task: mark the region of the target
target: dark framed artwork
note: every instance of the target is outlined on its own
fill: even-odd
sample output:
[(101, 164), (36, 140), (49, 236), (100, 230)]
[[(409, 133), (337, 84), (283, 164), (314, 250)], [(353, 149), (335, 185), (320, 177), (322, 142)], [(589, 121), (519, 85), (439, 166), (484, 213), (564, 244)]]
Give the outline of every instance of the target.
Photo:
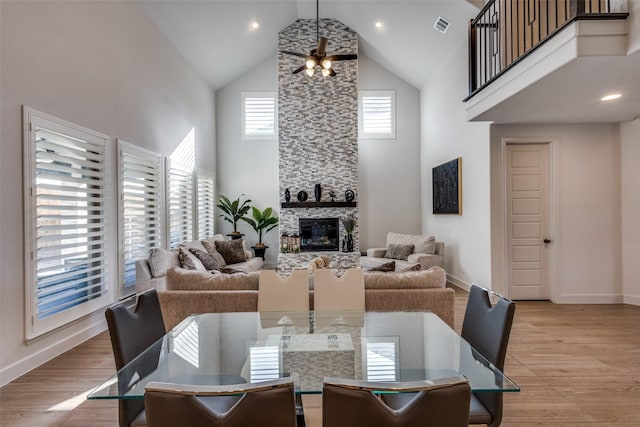
[(433, 214), (462, 214), (462, 204), (461, 177), (462, 159), (458, 158), (437, 166), (432, 169), (433, 203)]

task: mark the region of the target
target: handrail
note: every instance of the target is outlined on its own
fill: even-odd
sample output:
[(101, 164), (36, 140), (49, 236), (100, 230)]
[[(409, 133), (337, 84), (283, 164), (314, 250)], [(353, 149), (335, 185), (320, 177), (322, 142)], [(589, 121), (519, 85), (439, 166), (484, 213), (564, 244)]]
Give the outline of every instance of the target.
[(610, 13), (610, 0), (489, 0), (474, 19), (470, 20), (468, 28), (469, 44), (469, 94), (463, 101), (467, 101), (512, 67), (526, 57), (567, 26), (578, 20), (617, 19), (627, 19), (628, 13)]

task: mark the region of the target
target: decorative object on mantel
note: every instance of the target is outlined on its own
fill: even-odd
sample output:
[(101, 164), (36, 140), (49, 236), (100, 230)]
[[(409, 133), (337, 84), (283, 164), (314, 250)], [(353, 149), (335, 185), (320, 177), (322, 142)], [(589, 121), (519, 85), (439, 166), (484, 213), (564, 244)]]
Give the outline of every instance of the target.
[(314, 185), (314, 195), (316, 202), (320, 202), (322, 197), (322, 190), (320, 182)]
[(299, 202), (306, 202), (307, 198), (308, 200), (308, 195), (306, 191), (301, 191), (297, 193), (297, 198)]
[(342, 224), (345, 231), (347, 233), (343, 242), (343, 252), (353, 252), (354, 247), (352, 234), (354, 230), (356, 223), (356, 215), (352, 213), (341, 219)]
[(219, 216), (233, 225), (233, 232), (227, 235), (233, 239), (237, 239), (243, 236), (237, 229), (237, 223), (241, 220), (245, 220), (245, 217), (251, 207), (250, 204), (252, 200), (248, 199), (241, 201), (241, 198), (245, 195), (242, 194), (236, 199), (232, 201), (221, 193), (217, 206), (223, 213)]
[(331, 202), (335, 202), (336, 193), (333, 191), (329, 191), (329, 194), (328, 192), (330, 199), (331, 197)]
[(345, 201), (350, 202), (351, 202), (355, 199), (355, 195), (353, 191), (350, 189), (349, 189), (345, 191)]
[(290, 189), (286, 188), (284, 194), (285, 198), (285, 202), (289, 203), (291, 199)]
[(326, 50), (328, 43), (328, 38), (319, 36), (319, 0), (316, 0), (316, 33), (317, 47), (310, 51), (309, 55), (302, 54), (295, 52), (284, 50), (280, 53), (305, 58), (305, 64), (293, 71), (294, 75), (304, 70), (307, 77), (312, 77), (316, 67), (320, 67), (323, 77), (332, 77), (336, 75), (331, 62), (347, 60), (353, 60), (357, 59), (357, 54), (339, 54), (326, 56)]
[(433, 209), (433, 214), (462, 214), (462, 201), (461, 176), (462, 158), (458, 158), (437, 166), (432, 169)]
[(262, 241), (263, 234), (266, 234), (277, 226), (279, 221), (277, 217), (273, 215), (273, 209), (269, 206), (262, 211), (252, 205), (252, 218), (241, 218), (246, 222), (258, 233), (258, 242), (253, 248), (256, 256), (261, 256), (264, 260), (264, 254), (268, 246), (264, 245)]
[(281, 204), (281, 208), (305, 208), (303, 209), (312, 208), (353, 208), (357, 207), (357, 203), (354, 201), (350, 202), (342, 201), (324, 201), (320, 202), (310, 201), (305, 202), (288, 202), (290, 203), (282, 202)]

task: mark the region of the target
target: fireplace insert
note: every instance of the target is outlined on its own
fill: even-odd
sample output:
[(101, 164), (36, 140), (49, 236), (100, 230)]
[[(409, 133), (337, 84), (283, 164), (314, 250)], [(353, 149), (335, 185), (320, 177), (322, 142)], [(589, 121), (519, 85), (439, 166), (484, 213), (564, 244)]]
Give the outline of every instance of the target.
[(300, 251), (339, 251), (339, 218), (308, 218), (310, 219), (299, 218), (300, 242)]

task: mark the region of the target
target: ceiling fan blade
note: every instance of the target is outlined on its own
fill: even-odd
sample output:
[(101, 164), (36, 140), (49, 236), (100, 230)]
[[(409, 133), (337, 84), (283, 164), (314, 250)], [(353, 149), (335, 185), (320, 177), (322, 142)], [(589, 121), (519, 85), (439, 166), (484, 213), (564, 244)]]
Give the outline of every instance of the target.
[(306, 68), (306, 65), (303, 65), (301, 66), (297, 69), (295, 71), (294, 70), (292, 74), (296, 74), (302, 71)]
[(296, 53), (298, 52), (296, 52), (288, 51), (282, 50), (284, 51), (280, 51), (281, 53), (294, 56), (306, 58), (309, 56), (305, 54)]
[(333, 61), (352, 60), (357, 59), (357, 54), (340, 54), (336, 55), (333, 55), (325, 57), (326, 60)]
[(315, 53), (320, 56), (321, 56), (325, 55), (327, 46), (328, 44), (328, 39), (325, 37), (320, 37), (319, 39), (317, 48), (315, 49)]

